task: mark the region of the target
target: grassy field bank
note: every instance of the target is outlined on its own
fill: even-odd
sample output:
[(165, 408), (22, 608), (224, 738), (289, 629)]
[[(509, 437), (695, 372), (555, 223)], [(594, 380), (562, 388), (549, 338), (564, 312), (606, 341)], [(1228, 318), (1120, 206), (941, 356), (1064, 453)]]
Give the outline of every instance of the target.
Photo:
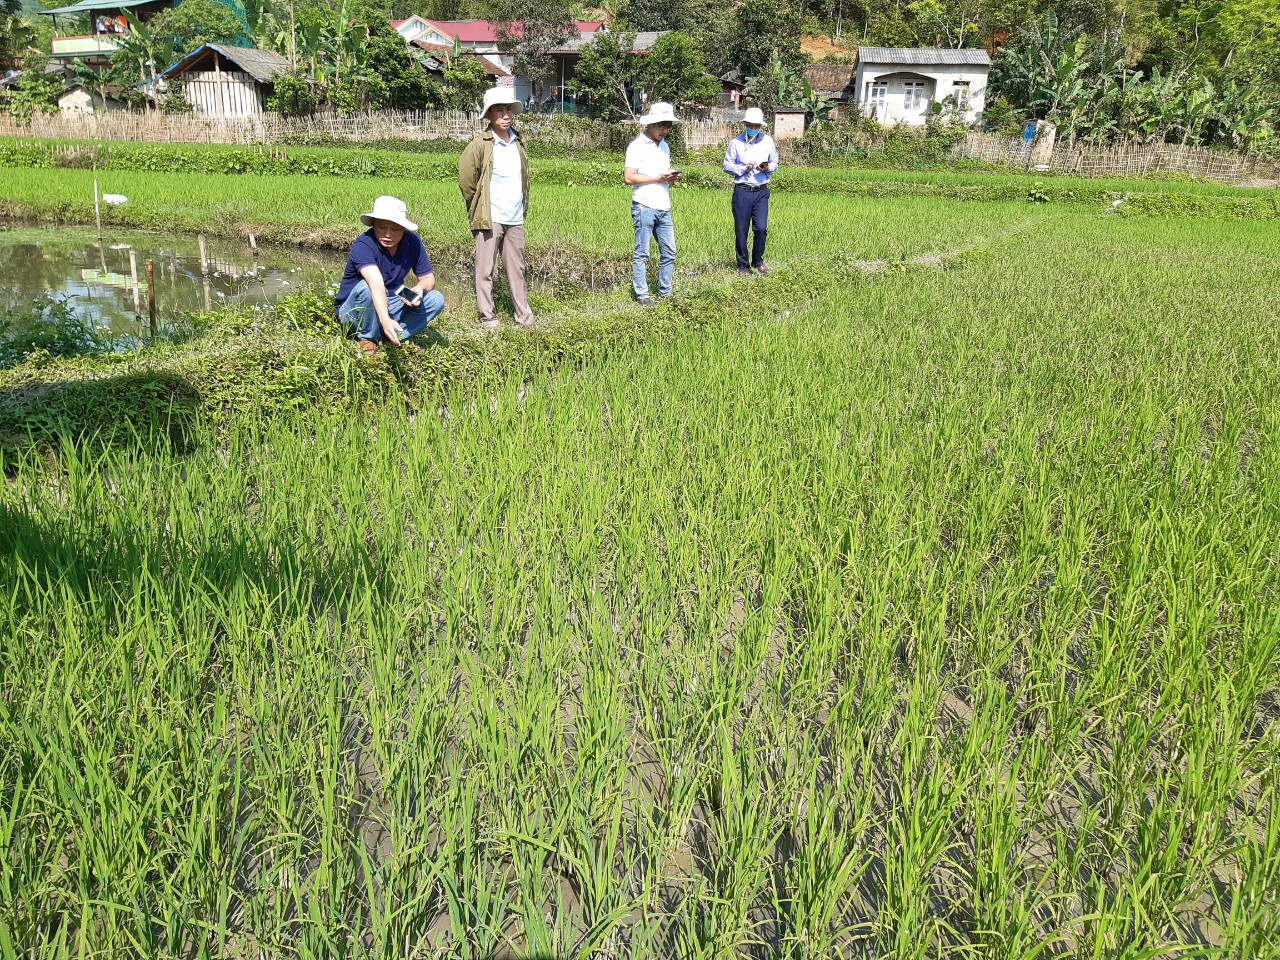
[[(256, 236), (276, 242), (347, 247), (359, 229), (357, 217), (382, 193), (400, 196), (418, 218), (430, 247), (470, 250), (471, 237), (456, 180), (350, 179), (335, 177), (243, 176), (122, 172), (98, 176), (105, 189), (129, 196), (129, 204), (104, 210), (104, 224)], [(898, 258), (918, 253), (924, 239), (940, 248), (961, 243), (992, 221), (1007, 222), (1030, 213), (1027, 201), (964, 205), (933, 198), (839, 197), (809, 192), (776, 196), (777, 215), (770, 222), (770, 253), (779, 261), (841, 253), (860, 258)], [(543, 185), (532, 194), (527, 231), (529, 244), (542, 253), (561, 248), (629, 264), (632, 239), (629, 189), (620, 183), (612, 187)], [(79, 223), (93, 222), (92, 172), (74, 170), (0, 170), (0, 212)], [(730, 192), (683, 188), (675, 190), (680, 267), (733, 263)]]
[(801, 296), (801, 260), (761, 286), (703, 286), (697, 304), (738, 321), (632, 343), (581, 366), (487, 371), (422, 406), (368, 406), (359, 416), (310, 413), (197, 434), (182, 456), (161, 445), (63, 450), (6, 461), (0, 504), (0, 952), (58, 956), (1031, 957), (1272, 957), (1280, 937), (1280, 621), (1275, 600), (1280, 529), (1280, 278), (1276, 226), (1075, 215), (1001, 232), (996, 210), (986, 244), (957, 259), (867, 270), (830, 259)]

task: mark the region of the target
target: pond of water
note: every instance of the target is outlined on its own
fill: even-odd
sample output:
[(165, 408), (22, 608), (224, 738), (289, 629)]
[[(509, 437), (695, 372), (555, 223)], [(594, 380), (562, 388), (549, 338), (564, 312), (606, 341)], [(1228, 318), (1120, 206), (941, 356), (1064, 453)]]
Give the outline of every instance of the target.
[[(93, 229), (47, 225), (0, 225), (0, 314), (27, 311), (43, 297), (68, 298), (81, 319), (118, 338), (139, 338), (147, 331), (145, 261), (152, 259), (158, 317), (167, 322), (189, 313), (232, 304), (265, 304), (304, 287), (337, 284), (346, 260), (344, 251), (308, 250), (260, 245), (257, 254), (248, 243), (208, 237), (206, 243), (209, 277), (202, 277), (198, 237), (180, 234), (165, 235), (112, 229), (104, 232), (101, 243)], [(131, 254), (137, 270), (135, 284)]]

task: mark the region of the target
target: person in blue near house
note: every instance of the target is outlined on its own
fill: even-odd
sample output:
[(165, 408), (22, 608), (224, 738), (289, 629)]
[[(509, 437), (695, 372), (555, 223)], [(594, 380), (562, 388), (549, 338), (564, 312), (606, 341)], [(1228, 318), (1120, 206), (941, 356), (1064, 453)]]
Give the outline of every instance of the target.
[[(731, 203), (734, 222), (736, 262), (739, 274), (749, 276), (753, 268), (764, 276), (770, 272), (764, 261), (770, 191), (768, 186), (771, 175), (778, 167), (779, 157), (773, 138), (763, 130), (764, 118), (761, 109), (753, 107), (747, 110), (744, 117), (745, 131), (729, 142), (722, 169), (736, 178)], [(747, 241), (749, 227), (754, 234), (749, 259)]]
[[(380, 196), (375, 200), (372, 212), (360, 216), (362, 224), (370, 228), (353, 243), (335, 300), (339, 321), (354, 329), (359, 349), (368, 356), (374, 354), (384, 339), (397, 347), (405, 345), (404, 341), (422, 332), (444, 309), (444, 297), (434, 289), (435, 279), (425, 248), (416, 233), (418, 225), (409, 220), (404, 202), (392, 196)], [(417, 280), (413, 285), (405, 285), (404, 281), (411, 272)]]

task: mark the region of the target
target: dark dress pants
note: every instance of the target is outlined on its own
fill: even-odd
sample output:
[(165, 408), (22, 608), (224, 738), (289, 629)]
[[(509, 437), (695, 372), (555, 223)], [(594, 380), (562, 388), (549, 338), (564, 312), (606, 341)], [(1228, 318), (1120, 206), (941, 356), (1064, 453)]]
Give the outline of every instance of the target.
[[(732, 208), (735, 230), (735, 254), (738, 268), (759, 267), (763, 264), (767, 232), (768, 208), (770, 189), (766, 186), (758, 190), (752, 190), (740, 185), (734, 188), (732, 199)], [(747, 236), (749, 227), (754, 233), (750, 260), (748, 260)]]

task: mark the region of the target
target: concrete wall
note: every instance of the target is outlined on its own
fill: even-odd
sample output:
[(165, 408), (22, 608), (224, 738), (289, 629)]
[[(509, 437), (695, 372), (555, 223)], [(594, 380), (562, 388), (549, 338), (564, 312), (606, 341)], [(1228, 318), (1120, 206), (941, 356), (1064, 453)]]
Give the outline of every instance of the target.
[(100, 96), (81, 87), (77, 87), (62, 93), (57, 102), (63, 115), (72, 116), (108, 112), (114, 112), (126, 109), (125, 105), (115, 100), (108, 100), (104, 103)]
[[(929, 114), (929, 103), (936, 101), (944, 101), (962, 88), (958, 84), (968, 83), (968, 101), (960, 119), (966, 123), (977, 122), (984, 107), (989, 68), (984, 66), (859, 64), (855, 78), (857, 100), (860, 111), (886, 125), (897, 124), (922, 125)], [(884, 83), (883, 96), (876, 97), (876, 83)]]

